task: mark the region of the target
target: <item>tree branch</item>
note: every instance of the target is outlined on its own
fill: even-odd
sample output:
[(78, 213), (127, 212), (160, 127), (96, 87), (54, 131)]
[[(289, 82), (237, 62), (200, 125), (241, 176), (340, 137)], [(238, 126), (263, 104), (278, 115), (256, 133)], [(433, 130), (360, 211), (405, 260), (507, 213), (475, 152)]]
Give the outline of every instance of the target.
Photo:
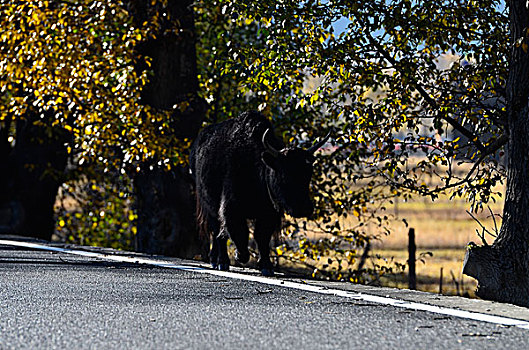
[[(464, 127), (454, 119), (449, 116), (444, 115), (439, 117), (443, 119), (456, 130), (473, 142), (476, 147), (482, 152), (485, 151), (485, 146), (480, 142), (478, 137), (472, 132)], [(390, 55), (388, 51), (384, 49), (380, 43), (369, 33), (367, 33), (366, 36), (369, 41), (376, 49), (388, 62), (394, 66), (397, 71), (399, 66), (398, 62)], [(410, 80), (410, 84), (414, 86), (419, 93), (431, 107), (435, 110), (439, 109), (437, 102), (429, 95), (419, 83), (413, 80)]]
[(498, 150), (508, 142), (508, 137), (505, 133), (497, 139), (483, 150), (478, 160), (475, 162), (470, 170), (463, 179), (457, 182), (450, 184), (448, 183), (444, 186), (433, 190), (425, 191), (413, 186), (402, 184), (397, 184), (395, 185), (421, 194), (426, 196), (430, 195), (437, 194), (448, 189), (456, 187), (464, 184), (468, 182), (473, 174), (486, 157), (494, 153)]

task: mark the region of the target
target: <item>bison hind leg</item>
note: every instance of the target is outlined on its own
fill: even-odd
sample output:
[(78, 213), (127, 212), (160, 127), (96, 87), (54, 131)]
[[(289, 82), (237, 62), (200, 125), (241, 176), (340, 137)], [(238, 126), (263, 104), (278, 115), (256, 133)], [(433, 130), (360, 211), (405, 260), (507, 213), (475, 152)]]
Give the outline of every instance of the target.
[(260, 270), (262, 276), (269, 277), (273, 277), (274, 275), (274, 268), (269, 258), (267, 258), (263, 259), (262, 256), (258, 261), (258, 266)]
[(222, 263), (218, 265), (218, 270), (223, 271), (229, 271), (230, 264), (228, 263)]
[(213, 269), (217, 269), (218, 267), (218, 254), (219, 256), (218, 249), (218, 243), (216, 238), (214, 237), (213, 236), (213, 241), (209, 256), (210, 258), (210, 262)]
[(235, 258), (236, 261), (242, 264), (246, 264), (250, 258), (250, 254), (248, 248), (249, 232), (246, 218), (241, 214), (242, 208), (234, 201), (228, 201), (223, 199), (220, 206), (219, 213), (220, 230), (219, 237), (230, 237), (236, 247)]
[(210, 254), (210, 259), (212, 267), (219, 270), (224, 271), (229, 271), (230, 262), (227, 250), (227, 238), (222, 236), (214, 237), (212, 247)]

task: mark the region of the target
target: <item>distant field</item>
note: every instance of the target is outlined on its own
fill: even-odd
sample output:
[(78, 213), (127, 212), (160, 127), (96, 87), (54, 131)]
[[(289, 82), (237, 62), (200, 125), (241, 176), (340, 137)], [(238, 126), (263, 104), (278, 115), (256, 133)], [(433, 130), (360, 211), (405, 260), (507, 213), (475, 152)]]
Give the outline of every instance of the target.
[[(438, 293), (440, 292), (441, 269), (442, 269), (442, 294), (449, 295), (460, 295), (474, 297), (477, 284), (474, 279), (462, 274), (462, 265), (465, 253), (464, 248), (458, 249), (424, 249), (418, 248), (417, 253), (417, 258), (422, 253), (431, 252), (433, 256), (427, 256), (422, 259), (425, 261), (417, 261), (416, 267), (417, 281), (417, 289), (424, 291)], [(392, 275), (388, 275), (382, 278), (382, 282), (384, 286), (401, 288), (408, 288), (408, 278), (407, 276), (408, 270), (403, 273)], [(407, 250), (403, 249), (395, 249), (387, 250), (377, 249), (374, 253), (392, 257), (397, 261), (401, 263), (405, 263), (407, 259)]]
[[(408, 232), (410, 228), (415, 228), (417, 251), (417, 258), (422, 253), (430, 252), (433, 256), (424, 256), (424, 262), (417, 261), (417, 288), (424, 291), (439, 292), (441, 269), (443, 274), (442, 289), (443, 294), (474, 296), (474, 292), (477, 285), (475, 280), (461, 274), (463, 261), (467, 244), (472, 241), (478, 244), (483, 244), (478, 234), (484, 232), (481, 227), (467, 212), (469, 204), (462, 200), (450, 200), (441, 198), (438, 202), (433, 203), (425, 199), (406, 203), (397, 203), (393, 209), (396, 216), (407, 219), (408, 227), (396, 220), (391, 235), (382, 237), (373, 243), (373, 252), (386, 257), (393, 257), (396, 262), (405, 263), (407, 259)], [(495, 221), (492, 217), (488, 209), (474, 215), (492, 234), (501, 224), (501, 218), (497, 214), (501, 214), (503, 202), (490, 203), (490, 208), (495, 215)], [(388, 286), (407, 288), (407, 270), (405, 273), (384, 278), (383, 283)], [(495, 239), (492, 235), (485, 234), (485, 238), (490, 244)]]
[[(459, 200), (449, 202), (427, 202), (399, 203), (395, 213), (398, 217), (407, 221), (409, 227), (415, 228), (417, 246), (424, 248), (463, 248), (470, 240), (480, 244), (481, 240), (476, 231), (482, 233), (482, 228), (467, 212), (469, 203)], [(374, 242), (376, 247), (385, 249), (392, 248), (402, 248), (407, 246), (409, 228), (397, 220), (393, 226), (391, 235)], [(487, 208), (484, 211), (473, 215), (491, 232), (495, 232), (495, 227), (500, 227), (501, 219), (497, 216), (493, 220)], [(490, 206), (494, 214), (501, 213), (502, 203), (495, 203)], [(486, 233), (485, 237), (489, 242), (493, 241), (493, 237)]]
[[(493, 233), (501, 226), (501, 214), (503, 206), (503, 201), (493, 202), (488, 205), (494, 214), (494, 220), (488, 207), (480, 212), (471, 214), (481, 223), (476, 222), (468, 212), (470, 204), (463, 200), (451, 200), (446, 196), (442, 196), (435, 202), (423, 198), (419, 198), (409, 202), (400, 201), (387, 208), (387, 212), (396, 218), (390, 225), (391, 234), (387, 236), (383, 235), (371, 242), (372, 250), (370, 254), (371, 260), (380, 265), (392, 266), (390, 262), (385, 264), (384, 259), (377, 259), (376, 255), (404, 265), (408, 258), (408, 232), (411, 227), (415, 229), (417, 251), (416, 257), (421, 260), (416, 263), (417, 281), (417, 289), (430, 292), (440, 292), (441, 268), (442, 270), (442, 293), (449, 295), (463, 295), (473, 297), (477, 285), (475, 280), (461, 274), (467, 244), (472, 241), (480, 245), (483, 241), (478, 234), (482, 234), (488, 243), (493, 243), (494, 237), (487, 233), (483, 234), (482, 224), (489, 232)], [(387, 275), (381, 279), (381, 283), (386, 286), (402, 288), (408, 288), (407, 268), (403, 273)], [(348, 224), (355, 225), (357, 221), (352, 215), (346, 220), (353, 220)], [(308, 234), (308, 238), (318, 239), (318, 234)], [(409, 225), (404, 225), (403, 218)]]

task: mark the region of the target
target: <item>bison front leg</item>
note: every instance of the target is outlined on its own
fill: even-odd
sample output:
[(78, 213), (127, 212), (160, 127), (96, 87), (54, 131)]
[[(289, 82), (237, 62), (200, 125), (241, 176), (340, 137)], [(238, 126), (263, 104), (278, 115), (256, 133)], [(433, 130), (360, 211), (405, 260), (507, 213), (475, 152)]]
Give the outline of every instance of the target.
[(255, 227), (254, 236), (259, 252), (258, 266), (263, 276), (274, 276), (274, 269), (270, 259), (270, 241), (272, 236), (274, 232), (278, 231), (280, 226), (280, 219), (271, 220), (270, 218), (266, 219), (256, 220)]

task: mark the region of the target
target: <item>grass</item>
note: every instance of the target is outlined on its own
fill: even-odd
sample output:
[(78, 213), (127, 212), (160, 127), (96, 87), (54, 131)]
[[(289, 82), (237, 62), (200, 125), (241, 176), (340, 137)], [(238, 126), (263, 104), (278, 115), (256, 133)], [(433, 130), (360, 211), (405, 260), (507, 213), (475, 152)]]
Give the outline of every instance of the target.
[[(408, 227), (396, 220), (393, 225), (391, 235), (381, 237), (373, 243), (373, 253), (386, 257), (393, 257), (395, 261), (404, 264), (408, 258), (408, 236), (409, 228), (415, 229), (417, 251), (416, 258), (423, 254), (421, 261), (417, 261), (416, 267), (417, 281), (417, 289), (430, 292), (441, 292), (447, 295), (461, 295), (474, 297), (477, 283), (474, 279), (462, 274), (463, 262), (467, 245), (471, 240), (481, 245), (483, 236), (490, 244), (494, 240), (493, 236), (483, 232), (482, 225), (493, 234), (501, 225), (501, 219), (497, 216), (492, 217), (488, 209), (473, 215), (481, 222), (479, 223), (467, 213), (469, 204), (462, 200), (451, 200), (442, 197), (439, 202), (433, 202), (422, 200), (396, 204), (394, 210), (396, 216), (407, 219)], [(407, 271), (383, 277), (382, 283), (387, 286), (402, 288), (408, 288)], [(503, 202), (490, 204), (491, 211), (496, 214), (501, 213)], [(431, 256), (425, 254), (429, 252)]]
[[(417, 289), (423, 291), (438, 293), (440, 292), (445, 295), (458, 295), (470, 297), (474, 297), (477, 284), (474, 279), (462, 274), (462, 265), (465, 253), (465, 249), (418, 249), (416, 257), (420, 260), (416, 262)], [(408, 281), (407, 270), (403, 273), (392, 274), (384, 276), (381, 281), (384, 286), (400, 288), (408, 288)], [(376, 250), (375, 253), (384, 256), (392, 256), (396, 262), (405, 263), (408, 258), (406, 249), (389, 249), (387, 250)], [(433, 255), (424, 255), (429, 252)], [(421, 254), (425, 256), (421, 258)]]
[[(417, 251), (416, 256), (419, 260), (416, 265), (417, 283), (417, 289), (429, 292), (441, 292), (446, 295), (460, 295), (474, 297), (477, 283), (474, 279), (462, 274), (463, 261), (468, 243), (472, 241), (478, 244), (482, 244), (482, 239), (486, 239), (489, 244), (494, 241), (494, 236), (484, 232), (483, 227), (492, 234), (501, 226), (501, 218), (498, 214), (502, 212), (503, 201), (489, 203), (490, 208), (471, 215), (467, 212), (470, 206), (465, 200), (459, 199), (450, 200), (449, 196), (441, 196), (436, 202), (421, 197), (411, 201), (395, 202), (392, 207), (387, 208), (387, 213), (397, 218), (391, 222), (389, 229), (392, 233), (387, 236), (383, 235), (372, 241), (371, 260), (380, 265), (389, 266), (393, 263), (406, 264), (408, 257), (408, 233), (410, 228), (414, 228)], [(385, 286), (403, 288), (408, 288), (407, 267), (405, 272), (388, 274), (379, 281)], [(352, 215), (343, 224), (352, 226), (358, 223)], [(320, 237), (307, 233), (308, 237), (315, 239)], [(373, 227), (368, 231), (375, 234), (377, 228)], [(494, 218), (489, 211), (495, 213)], [(404, 225), (404, 218), (408, 225)], [(382, 259), (376, 257), (381, 255)]]

